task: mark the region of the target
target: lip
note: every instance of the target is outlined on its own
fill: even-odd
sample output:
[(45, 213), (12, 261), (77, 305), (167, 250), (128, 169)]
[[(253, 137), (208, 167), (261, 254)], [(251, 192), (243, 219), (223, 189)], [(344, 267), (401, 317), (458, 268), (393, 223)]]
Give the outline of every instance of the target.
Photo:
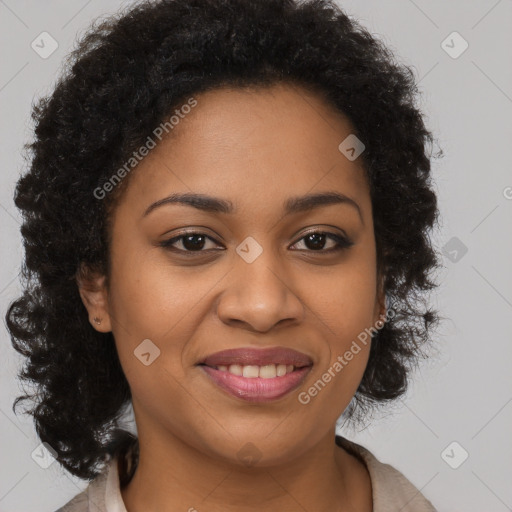
[(311, 369), (311, 366), (305, 366), (283, 376), (271, 378), (248, 378), (232, 374), (232, 373), (207, 366), (201, 365), (200, 367), (207, 375), (211, 380), (223, 390), (231, 395), (249, 402), (267, 402), (279, 399), (298, 387), (303, 381)]
[(310, 366), (314, 363), (311, 358), (305, 354), (292, 349), (281, 347), (270, 347), (259, 349), (249, 348), (229, 349), (217, 352), (207, 357), (199, 363), (210, 367), (224, 365), (228, 366), (232, 364), (261, 366), (271, 364), (278, 364), (293, 365), (297, 368), (301, 368), (306, 366)]
[[(300, 386), (312, 368), (313, 362), (311, 358), (305, 354), (292, 349), (281, 347), (257, 349), (252, 348), (230, 349), (215, 353), (207, 357), (197, 365), (211, 381), (224, 391), (233, 396), (246, 401), (258, 403), (276, 400), (281, 398)], [(216, 368), (216, 366), (227, 366), (234, 364), (243, 366), (250, 365), (264, 366), (270, 364), (277, 364), (292, 365), (296, 368), (291, 372), (284, 375), (271, 378), (263, 378), (259, 377), (251, 378), (233, 374), (228, 371)]]

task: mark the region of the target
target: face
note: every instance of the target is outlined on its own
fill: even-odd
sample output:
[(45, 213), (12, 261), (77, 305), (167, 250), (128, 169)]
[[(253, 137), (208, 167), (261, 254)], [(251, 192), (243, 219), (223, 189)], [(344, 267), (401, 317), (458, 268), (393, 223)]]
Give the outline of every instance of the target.
[[(376, 324), (385, 312), (376, 274), (376, 252), (369, 187), (360, 160), (349, 161), (337, 146), (354, 131), (349, 122), (316, 95), (296, 86), (276, 85), (269, 88), (246, 90), (222, 88), (195, 96), (197, 104), (137, 166), (113, 215), (110, 280), (108, 288), (99, 289), (94, 296), (80, 290), (91, 317), (103, 318), (98, 330), (113, 332), (120, 359), (131, 389), (140, 443), (164, 444), (179, 441), (217, 458), (237, 462), (245, 450), (255, 450), (262, 466), (280, 463), (302, 453), (330, 432), (356, 391), (366, 367), (370, 344), (360, 344), (356, 354), (353, 348), (359, 334)], [(181, 194), (199, 194), (213, 200), (188, 203), (161, 200)], [(297, 201), (308, 195), (330, 194), (330, 201)]]

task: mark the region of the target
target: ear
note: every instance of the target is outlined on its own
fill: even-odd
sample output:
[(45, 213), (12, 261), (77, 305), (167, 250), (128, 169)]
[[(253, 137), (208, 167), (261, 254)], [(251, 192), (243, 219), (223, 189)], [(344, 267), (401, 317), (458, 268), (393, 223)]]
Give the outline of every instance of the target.
[(378, 277), (378, 282), (376, 298), (374, 313), (374, 324), (377, 328), (381, 329), (386, 321), (387, 312), (385, 291), (384, 284), (384, 274)]
[(106, 333), (112, 331), (108, 303), (108, 292), (106, 284), (106, 276), (89, 268), (89, 267), (82, 263), (75, 276), (81, 299), (89, 314), (89, 320), (92, 325), (97, 331)]

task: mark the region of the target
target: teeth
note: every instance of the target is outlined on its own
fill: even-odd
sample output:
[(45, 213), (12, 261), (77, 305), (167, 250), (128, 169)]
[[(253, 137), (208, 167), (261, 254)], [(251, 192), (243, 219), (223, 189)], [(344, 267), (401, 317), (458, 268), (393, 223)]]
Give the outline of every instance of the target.
[(270, 365), (261, 366), (259, 369), (259, 377), (264, 378), (272, 378), (276, 377), (277, 373), (275, 364), (268, 364)]
[(220, 365), (215, 368), (221, 371), (227, 371), (232, 374), (249, 378), (274, 378), (283, 376), (294, 371), (294, 365), (274, 364), (270, 364), (262, 366), (252, 365), (243, 365), (233, 364), (228, 366), (224, 365)]
[(241, 365), (233, 364), (226, 369), (232, 374), (242, 376), (243, 372), (243, 368)]
[(255, 378), (259, 376), (259, 366), (248, 365), (247, 366), (243, 366), (243, 370), (242, 373), (243, 377), (251, 378)]

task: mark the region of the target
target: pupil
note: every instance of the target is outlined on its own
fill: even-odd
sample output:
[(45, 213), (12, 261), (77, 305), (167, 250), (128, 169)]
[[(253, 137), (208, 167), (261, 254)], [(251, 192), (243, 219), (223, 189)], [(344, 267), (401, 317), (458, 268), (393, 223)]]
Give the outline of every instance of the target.
[[(189, 250), (201, 249), (204, 247), (205, 237), (202, 235), (198, 235), (192, 234), (194, 235), (186, 235), (183, 240), (183, 244), (186, 249)], [(201, 243), (200, 241), (199, 244), (191, 242), (195, 239), (201, 239)]]
[[(307, 247), (315, 249), (320, 249), (322, 248), (324, 243), (325, 243), (325, 234), (314, 233), (309, 235), (306, 238), (306, 245), (308, 245), (308, 241), (313, 241), (313, 247)], [(316, 244), (315, 242), (316, 239)]]

